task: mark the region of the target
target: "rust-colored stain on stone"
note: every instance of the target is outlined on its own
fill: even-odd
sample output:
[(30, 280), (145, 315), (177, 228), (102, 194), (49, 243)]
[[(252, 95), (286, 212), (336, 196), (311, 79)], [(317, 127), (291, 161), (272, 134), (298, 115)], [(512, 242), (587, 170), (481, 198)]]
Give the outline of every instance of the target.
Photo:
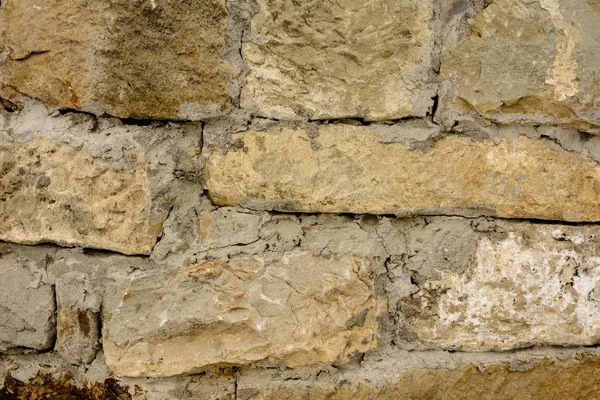
[(127, 400), (132, 398), (127, 389), (119, 384), (117, 380), (113, 378), (109, 378), (101, 382), (97, 382), (92, 385), (83, 385), (83, 387), (77, 387), (71, 381), (71, 377), (67, 374), (58, 377), (48, 374), (42, 373), (27, 382), (22, 382), (14, 378), (9, 373), (4, 380), (4, 386), (0, 391), (0, 399), (5, 400), (24, 400), (43, 399), (66, 400)]

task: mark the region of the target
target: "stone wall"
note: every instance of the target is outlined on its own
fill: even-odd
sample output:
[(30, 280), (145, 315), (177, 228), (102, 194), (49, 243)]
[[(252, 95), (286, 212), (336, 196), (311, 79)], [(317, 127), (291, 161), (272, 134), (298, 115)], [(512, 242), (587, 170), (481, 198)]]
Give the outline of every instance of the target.
[(600, 243), (600, 0), (1, 0), (0, 5), (0, 393), (1, 399), (254, 399), (600, 399)]

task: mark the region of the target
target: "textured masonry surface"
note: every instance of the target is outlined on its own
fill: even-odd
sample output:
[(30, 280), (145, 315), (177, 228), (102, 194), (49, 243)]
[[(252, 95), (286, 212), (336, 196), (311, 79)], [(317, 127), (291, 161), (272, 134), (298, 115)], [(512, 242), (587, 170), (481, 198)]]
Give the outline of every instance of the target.
[(600, 399), (600, 35), (600, 0), (337, 0), (175, 0), (89, 1), (3, 0), (0, 4), (0, 398), (161, 399)]

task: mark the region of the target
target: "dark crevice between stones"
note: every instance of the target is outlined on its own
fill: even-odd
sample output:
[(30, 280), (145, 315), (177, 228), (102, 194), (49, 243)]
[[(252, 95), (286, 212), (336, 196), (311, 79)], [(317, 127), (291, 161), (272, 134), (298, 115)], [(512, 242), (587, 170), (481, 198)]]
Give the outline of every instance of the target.
[(164, 226), (169, 220), (170, 217), (175, 207), (171, 206), (168, 211), (163, 221), (162, 225), (163, 225), (160, 233), (156, 239), (155, 243), (150, 254), (154, 253), (154, 250), (164, 237)]
[(9, 113), (13, 113), (20, 110), (21, 108), (18, 104), (7, 99), (0, 97), (0, 107)]
[(436, 94), (432, 99), (433, 101), (430, 113), (428, 113), (428, 115), (431, 119), (431, 122), (436, 125), (437, 125), (435, 122), (435, 116), (438, 108), (439, 102), (439, 95)]

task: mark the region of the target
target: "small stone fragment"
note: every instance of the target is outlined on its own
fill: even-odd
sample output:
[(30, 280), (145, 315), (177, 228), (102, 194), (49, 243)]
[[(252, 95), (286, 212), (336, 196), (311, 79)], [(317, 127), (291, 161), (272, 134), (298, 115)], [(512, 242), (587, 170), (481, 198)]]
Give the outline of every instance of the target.
[(100, 334), (98, 314), (100, 310), (101, 298), (96, 292), (95, 288), (90, 284), (89, 279), (85, 274), (73, 272), (66, 274), (57, 281), (57, 304), (58, 308), (57, 319), (57, 337), (56, 350), (68, 361), (72, 364), (89, 364), (95, 358)]

